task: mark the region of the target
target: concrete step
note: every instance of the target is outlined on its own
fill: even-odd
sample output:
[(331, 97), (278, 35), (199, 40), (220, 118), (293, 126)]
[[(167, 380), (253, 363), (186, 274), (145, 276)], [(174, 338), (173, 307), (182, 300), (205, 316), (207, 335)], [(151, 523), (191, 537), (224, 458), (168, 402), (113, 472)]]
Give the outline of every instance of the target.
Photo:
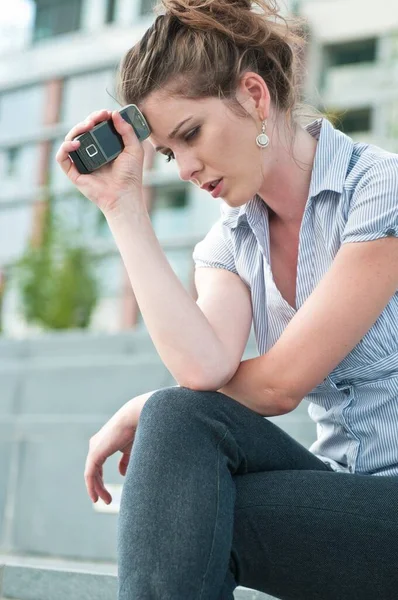
[[(79, 570), (66, 570), (7, 564), (0, 566), (0, 600), (71, 600), (115, 600), (117, 595), (117, 581), (116, 574), (109, 574)], [(235, 591), (234, 596), (235, 600), (272, 600), (272, 597), (243, 587), (238, 587)]]

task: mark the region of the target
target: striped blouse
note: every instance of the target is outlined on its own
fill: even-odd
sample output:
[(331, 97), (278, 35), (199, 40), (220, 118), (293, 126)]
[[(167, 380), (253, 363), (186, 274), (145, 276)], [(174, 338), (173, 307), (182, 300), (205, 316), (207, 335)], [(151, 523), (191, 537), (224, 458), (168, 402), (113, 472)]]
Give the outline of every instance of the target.
[[(372, 145), (358, 143), (334, 128), (327, 119), (319, 119), (306, 128), (318, 141), (309, 193), (300, 231), (297, 277), (296, 304), (298, 310), (328, 270), (341, 245), (348, 242), (358, 242), (398, 235), (398, 156)], [(309, 450), (337, 471), (378, 475), (398, 475), (398, 289), (376, 322), (356, 346), (324, 380), (306, 396), (309, 416), (316, 423), (317, 439)], [(259, 354), (264, 354), (274, 345), (296, 312), (283, 298), (274, 284), (270, 263), (268, 210), (265, 203), (256, 195), (244, 205), (236, 208), (221, 203), (221, 217), (213, 226), (204, 239), (195, 246), (193, 257), (196, 267), (211, 267), (227, 269), (237, 274), (250, 289), (253, 309), (253, 327)]]

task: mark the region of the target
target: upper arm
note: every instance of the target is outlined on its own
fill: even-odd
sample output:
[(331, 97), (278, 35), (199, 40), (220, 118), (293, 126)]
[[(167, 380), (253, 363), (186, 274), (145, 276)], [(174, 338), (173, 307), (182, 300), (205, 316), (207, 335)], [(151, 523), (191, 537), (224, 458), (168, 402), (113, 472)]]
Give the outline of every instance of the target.
[(398, 238), (390, 237), (367, 242), (343, 244), (336, 256), (330, 269), (290, 322), (279, 339), (269, 352), (261, 357), (264, 378), (275, 381), (274, 388), (280, 386), (287, 396), (294, 399), (298, 402), (320, 383), (350, 352), (374, 324), (398, 288)]
[(351, 198), (347, 217), (341, 237), (341, 245), (329, 270), (298, 311), (268, 354), (263, 357), (262, 370), (265, 379), (271, 377), (275, 386), (281, 384), (289, 397), (299, 401), (320, 383), (357, 345), (374, 324), (398, 289), (398, 156), (389, 154), (385, 159), (378, 161), (364, 173)]
[(198, 294), (197, 304), (207, 319), (222, 345), (230, 365), (231, 379), (239, 366), (249, 337), (252, 320), (252, 308), (250, 291), (237, 274), (225, 269), (201, 267), (195, 270), (195, 283)]

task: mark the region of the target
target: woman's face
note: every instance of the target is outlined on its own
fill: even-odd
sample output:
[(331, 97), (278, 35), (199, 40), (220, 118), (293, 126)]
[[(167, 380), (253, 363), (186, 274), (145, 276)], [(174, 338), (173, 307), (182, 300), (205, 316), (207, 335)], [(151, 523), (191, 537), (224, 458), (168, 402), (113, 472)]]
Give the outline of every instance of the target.
[[(223, 178), (223, 183), (220, 197), (230, 206), (241, 206), (250, 200), (259, 190), (263, 184), (265, 172), (264, 153), (256, 144), (256, 137), (261, 131), (260, 121), (256, 123), (251, 117), (243, 118), (233, 113), (224, 102), (217, 98), (189, 99), (167, 97), (160, 92), (154, 92), (139, 106), (153, 131), (148, 140), (158, 151), (175, 160), (181, 179), (199, 186)], [(186, 121), (178, 130), (177, 134), (171, 140), (168, 135), (184, 121)]]

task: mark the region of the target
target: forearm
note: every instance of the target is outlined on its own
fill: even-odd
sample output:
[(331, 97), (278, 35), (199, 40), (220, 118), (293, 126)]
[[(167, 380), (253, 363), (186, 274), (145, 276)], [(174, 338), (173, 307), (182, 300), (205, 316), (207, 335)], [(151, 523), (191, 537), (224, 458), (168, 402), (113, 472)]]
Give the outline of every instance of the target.
[(234, 399), (240, 403), (263, 416), (270, 417), (285, 414), (293, 410), (296, 406), (295, 401), (287, 396), (285, 391), (279, 387), (271, 373), (267, 376), (267, 371), (264, 367), (265, 355), (259, 357), (243, 361), (230, 381), (221, 388), (218, 391)]
[(121, 211), (115, 214), (105, 216), (119, 250), (128, 274), (141, 314), (153, 342), (163, 362), (179, 385), (195, 389), (204, 385), (216, 389), (231, 377), (226, 354), (220, 341), (203, 313), (173, 271), (159, 243), (154, 231), (146, 208), (135, 200), (132, 208)]

